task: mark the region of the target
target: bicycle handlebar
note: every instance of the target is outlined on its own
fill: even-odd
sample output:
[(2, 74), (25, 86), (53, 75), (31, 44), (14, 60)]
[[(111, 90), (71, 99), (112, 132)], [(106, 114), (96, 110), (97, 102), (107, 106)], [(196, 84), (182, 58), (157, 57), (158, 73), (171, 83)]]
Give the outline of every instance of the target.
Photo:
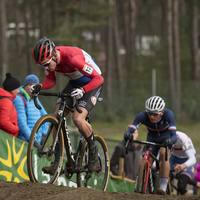
[[(164, 147), (166, 149), (165, 154), (165, 161), (169, 160), (168, 159), (168, 153), (169, 147), (165, 145), (151, 142), (145, 141), (136, 140), (132, 140), (132, 142), (142, 144), (148, 146), (153, 146)], [(128, 145), (130, 141), (131, 140), (127, 140), (125, 147), (126, 148), (126, 152), (125, 152), (127, 155), (128, 151)]]
[(128, 148), (129, 140), (127, 140), (125, 147), (125, 153), (128, 154)]
[[(29, 101), (31, 101), (32, 98), (34, 101), (34, 103), (37, 108), (37, 109), (41, 110), (41, 106), (40, 105), (39, 106), (36, 98), (38, 95), (49, 96), (55, 96), (59, 98), (64, 98), (69, 97), (73, 98), (73, 102), (76, 102), (75, 103), (75, 104), (73, 103), (73, 106), (75, 106), (76, 110), (80, 113), (82, 113), (82, 111), (83, 110), (79, 109), (78, 104), (78, 100), (73, 97), (71, 97), (71, 94), (60, 93), (59, 91), (59, 93), (45, 92), (38, 92), (40, 93), (36, 94), (31, 93), (31, 97)], [(72, 111), (71, 109), (68, 110)]]

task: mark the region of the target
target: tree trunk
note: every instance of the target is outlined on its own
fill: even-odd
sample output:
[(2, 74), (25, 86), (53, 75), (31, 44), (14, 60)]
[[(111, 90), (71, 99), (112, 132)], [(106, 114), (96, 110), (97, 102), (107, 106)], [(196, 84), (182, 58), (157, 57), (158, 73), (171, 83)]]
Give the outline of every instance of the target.
[(176, 95), (175, 86), (175, 81), (174, 70), (173, 53), (173, 40), (172, 23), (172, 0), (167, 0), (167, 33), (167, 37), (168, 55), (168, 62), (169, 78), (170, 96), (171, 106), (173, 111), (175, 111), (175, 93)]
[(135, 52), (135, 37), (136, 33), (135, 35), (136, 29), (136, 17), (137, 11), (136, 0), (130, 0), (130, 10), (131, 8), (130, 15), (130, 64), (132, 68), (134, 64)]
[(30, 12), (28, 8), (29, 8), (28, 3), (28, 1), (25, 1), (24, 4), (24, 14), (25, 30), (25, 38), (26, 44), (25, 48), (27, 64), (27, 73), (30, 74), (32, 73), (31, 65), (31, 61), (30, 56), (31, 56), (30, 52), (32, 52), (28, 49), (30, 48), (29, 36), (29, 32), (30, 16)]
[[(114, 44), (115, 48), (114, 49), (116, 64), (117, 82), (117, 87), (119, 90), (119, 96), (122, 97), (122, 64), (120, 54), (119, 55), (120, 49), (120, 41), (118, 25), (117, 17), (115, 14), (112, 18), (113, 22), (113, 28), (114, 40)], [(116, 5), (115, 1), (111, 0), (110, 0), (112, 5), (113, 5), (114, 13), (116, 10)]]
[[(112, 16), (109, 16), (108, 22), (107, 33), (106, 50), (106, 83), (104, 88), (106, 88), (106, 101), (107, 99), (106, 108), (107, 114), (106, 116), (108, 117), (108, 121), (112, 121), (112, 69), (113, 51), (113, 29)], [(109, 4), (110, 10), (112, 10), (112, 0), (108, 0)]]
[(178, 10), (179, 4), (179, 0), (175, 0), (177, 1), (173, 1), (173, 29), (174, 33), (173, 37), (174, 43), (174, 59), (175, 77), (175, 86), (174, 84), (176, 91), (175, 106), (175, 110), (174, 110), (178, 120), (180, 120), (181, 115), (180, 110), (181, 112), (180, 106), (181, 108), (181, 74), (180, 57), (180, 46), (179, 29), (178, 14), (179, 14)]
[[(39, 13), (39, 22), (40, 32), (40, 36), (39, 40), (40, 39), (46, 36), (45, 32), (46, 33), (45, 29), (46, 27), (46, 22), (47, 22), (46, 18), (47, 14), (46, 16), (47, 11), (46, 6), (47, 8), (46, 1), (46, 0), (41, 1), (43, 2), (39, 1), (38, 7)], [(41, 77), (44, 76), (44, 70), (41, 66), (40, 71), (40, 75)], [(55, 86), (57, 87), (60, 85)]]
[(57, 27), (56, 12), (56, 8), (57, 4), (55, 0), (51, 0), (51, 8), (50, 12), (55, 14), (51, 14), (51, 27), (49, 28), (54, 29), (56, 28), (54, 27)]
[(192, 5), (191, 26), (191, 32), (192, 37), (191, 46), (191, 50), (192, 56), (191, 54), (192, 60), (192, 79), (194, 80), (196, 89), (199, 89), (199, 61), (198, 54), (200, 46), (199, 48), (198, 45), (198, 8), (197, 4), (198, 2), (197, 0), (193, 0), (191, 1)]
[(162, 0), (160, 1), (162, 13), (161, 19), (161, 23), (160, 27), (161, 31), (159, 32), (161, 32), (161, 36), (163, 40), (166, 38), (166, 23), (167, 19), (166, 21), (167, 14), (165, 13), (167, 13), (166, 4), (166, 0)]
[(125, 66), (127, 69), (127, 70), (131, 68), (131, 54), (130, 37), (130, 25), (129, 20), (130, 22), (129, 16), (130, 12), (129, 11), (129, 1), (127, 0), (124, 1), (124, 0), (120, 3), (122, 4), (123, 18), (124, 24), (123, 22), (124, 26), (124, 41), (126, 53), (126, 59)]
[(0, 40), (0, 47), (1, 45), (0, 51), (1, 49), (0, 56), (2, 57), (0, 57), (2, 69), (1, 71), (2, 73), (1, 72), (2, 78), (2, 83), (5, 78), (5, 73), (9, 71), (8, 62), (7, 40), (6, 36), (7, 24), (6, 11), (5, 4), (5, 0), (1, 0), (0, 3), (0, 22), (1, 32), (0, 37), (1, 35)]
[(14, 10), (15, 26), (15, 38), (16, 48), (15, 46), (16, 50), (15, 59), (17, 67), (18, 66), (20, 66), (20, 54), (21, 50), (20, 43), (20, 35), (19, 31), (20, 33), (19, 24), (19, 9), (17, 0), (14, 0)]

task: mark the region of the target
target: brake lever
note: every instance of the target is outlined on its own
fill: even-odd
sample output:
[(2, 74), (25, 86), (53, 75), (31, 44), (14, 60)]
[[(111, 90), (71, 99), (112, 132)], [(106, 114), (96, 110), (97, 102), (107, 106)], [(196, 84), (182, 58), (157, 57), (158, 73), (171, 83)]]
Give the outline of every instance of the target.
[(125, 146), (125, 153), (128, 154), (129, 146), (128, 146), (130, 141), (128, 139)]
[(168, 159), (168, 155), (169, 147), (168, 146), (164, 147), (166, 148), (165, 155), (165, 161), (169, 160)]
[(74, 98), (76, 97), (71, 97), (73, 98), (73, 108), (75, 105), (76, 110), (80, 113), (82, 113), (82, 111), (78, 106), (78, 99)]
[[(34, 95), (32, 92), (31, 95), (29, 102), (33, 99), (34, 101), (34, 103), (37, 109), (41, 110), (42, 109), (40, 105), (38, 105), (37, 98), (38, 95)], [(38, 92), (38, 94), (39, 94), (39, 93)]]

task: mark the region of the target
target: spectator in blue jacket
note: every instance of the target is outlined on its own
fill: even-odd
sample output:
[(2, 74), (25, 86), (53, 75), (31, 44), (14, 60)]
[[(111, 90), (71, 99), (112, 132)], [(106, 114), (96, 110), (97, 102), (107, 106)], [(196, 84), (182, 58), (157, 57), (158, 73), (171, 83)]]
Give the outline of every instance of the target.
[[(38, 98), (38, 103), (41, 107), (43, 109), (39, 110), (35, 107), (33, 99), (29, 102), (31, 93), (29, 88), (33, 85), (39, 84), (39, 80), (37, 76), (33, 74), (30, 75), (29, 75), (25, 78), (24, 85), (19, 88), (20, 93), (16, 97), (13, 102), (18, 114), (18, 120), (19, 132), (17, 137), (24, 141), (29, 142), (29, 137), (30, 139), (31, 132), (35, 124), (39, 118), (47, 113), (46, 111), (39, 100)], [(48, 126), (44, 125), (37, 134), (35, 140), (39, 144), (40, 144), (42, 139), (47, 131)]]

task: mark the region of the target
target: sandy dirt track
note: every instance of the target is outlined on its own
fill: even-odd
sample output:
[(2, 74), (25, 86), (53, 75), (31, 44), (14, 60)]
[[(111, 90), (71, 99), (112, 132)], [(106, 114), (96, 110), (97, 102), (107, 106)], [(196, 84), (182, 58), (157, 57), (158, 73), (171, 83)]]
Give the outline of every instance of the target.
[(107, 200), (127, 200), (131, 199), (136, 200), (151, 200), (149, 199), (158, 200), (176, 200), (180, 199), (185, 200), (194, 200), (198, 199), (200, 200), (200, 196), (188, 196), (190, 197), (171, 196), (165, 195), (165, 196), (141, 194), (131, 193), (115, 192), (104, 192), (96, 189), (80, 188), (72, 188), (64, 186), (49, 185), (45, 184), (33, 183), (29, 182), (19, 183), (0, 181), (0, 200), (56, 200), (65, 200), (63, 199), (72, 200), (102, 200), (100, 199)]

